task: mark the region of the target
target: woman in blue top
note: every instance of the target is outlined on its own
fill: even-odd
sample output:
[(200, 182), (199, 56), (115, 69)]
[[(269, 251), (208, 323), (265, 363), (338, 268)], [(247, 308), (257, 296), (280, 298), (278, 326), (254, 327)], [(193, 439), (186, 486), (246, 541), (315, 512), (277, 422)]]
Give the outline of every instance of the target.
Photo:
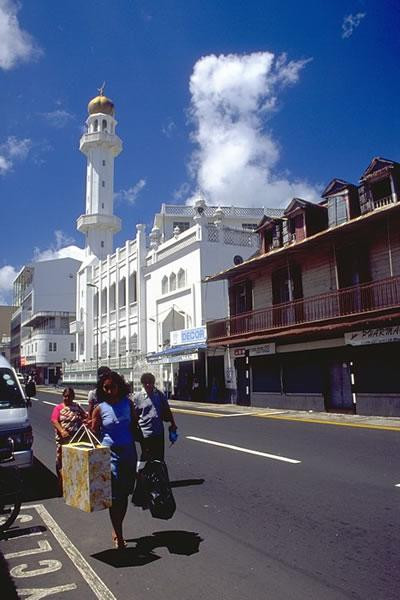
[(112, 371), (103, 375), (98, 382), (96, 393), (101, 402), (94, 410), (92, 416), (92, 430), (99, 435), (103, 445), (110, 447), (111, 455), (112, 499), (112, 506), (110, 510), (110, 516), (113, 528), (112, 534), (114, 546), (119, 549), (127, 547), (123, 537), (122, 524), (127, 511), (128, 495), (132, 492), (135, 478), (137, 457), (135, 444), (135, 440), (139, 440), (140, 432), (132, 402), (129, 397), (129, 388), (122, 376)]

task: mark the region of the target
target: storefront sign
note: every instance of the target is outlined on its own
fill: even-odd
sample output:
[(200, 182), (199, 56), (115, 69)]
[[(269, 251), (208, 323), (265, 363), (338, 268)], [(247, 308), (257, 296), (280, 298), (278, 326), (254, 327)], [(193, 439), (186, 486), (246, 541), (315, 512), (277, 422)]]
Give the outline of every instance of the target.
[(170, 332), (170, 342), (171, 346), (175, 346), (180, 345), (198, 343), (204, 343), (207, 338), (206, 326), (196, 328), (177, 330)]
[(365, 329), (348, 333), (345, 333), (345, 343), (353, 346), (366, 345), (379, 343), (400, 342), (400, 325), (397, 326), (385, 327), (379, 328)]
[(190, 354), (184, 354), (172, 356), (166, 356), (158, 357), (157, 359), (151, 360), (151, 357), (148, 357), (148, 361), (155, 364), (165, 364), (178, 363), (187, 361), (198, 360), (198, 353), (192, 353)]
[(263, 355), (274, 354), (276, 350), (276, 346), (275, 343), (269, 343), (265, 344), (238, 348), (233, 348), (233, 353), (235, 357), (245, 356), (246, 349), (249, 351), (249, 356), (259, 356)]

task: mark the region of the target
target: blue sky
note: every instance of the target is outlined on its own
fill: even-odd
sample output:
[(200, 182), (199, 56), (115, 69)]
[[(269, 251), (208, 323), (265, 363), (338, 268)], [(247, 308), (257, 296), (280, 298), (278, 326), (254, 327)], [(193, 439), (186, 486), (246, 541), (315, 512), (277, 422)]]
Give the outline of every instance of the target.
[(293, 195), (315, 200), (328, 181), (336, 176), (356, 183), (372, 157), (378, 155), (400, 161), (399, 59), (400, 55), (400, 3), (396, 0), (355, 0), (324, 2), (317, 0), (228, 0), (69, 0), (63, 3), (52, 0), (0, 0), (0, 193), (4, 226), (0, 240), (0, 302), (10, 302), (10, 285), (16, 271), (35, 256), (41, 258), (73, 253), (84, 241), (75, 228), (76, 219), (84, 210), (85, 159), (77, 150), (88, 103), (104, 80), (107, 94), (115, 103), (119, 134), (125, 146), (115, 164), (115, 212), (123, 219), (123, 228), (114, 241), (119, 245), (134, 235), (136, 222), (149, 223), (162, 202), (189, 203), (200, 189), (211, 203), (263, 206), (284, 206)]

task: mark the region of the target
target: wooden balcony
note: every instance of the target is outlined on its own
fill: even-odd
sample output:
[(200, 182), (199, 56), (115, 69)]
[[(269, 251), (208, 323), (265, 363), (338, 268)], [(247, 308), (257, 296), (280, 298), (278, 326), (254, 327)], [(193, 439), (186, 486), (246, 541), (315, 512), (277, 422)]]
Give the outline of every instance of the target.
[(240, 314), (227, 319), (211, 321), (207, 325), (208, 342), (222, 342), (228, 338), (234, 342), (234, 338), (250, 336), (257, 334), (270, 334), (282, 330), (302, 327), (306, 328), (312, 324), (324, 323), (330, 321), (339, 320), (358, 315), (370, 316), (375, 313), (379, 313), (387, 309), (400, 308), (400, 277), (393, 277), (386, 279), (361, 285), (349, 287), (325, 294), (302, 299)]

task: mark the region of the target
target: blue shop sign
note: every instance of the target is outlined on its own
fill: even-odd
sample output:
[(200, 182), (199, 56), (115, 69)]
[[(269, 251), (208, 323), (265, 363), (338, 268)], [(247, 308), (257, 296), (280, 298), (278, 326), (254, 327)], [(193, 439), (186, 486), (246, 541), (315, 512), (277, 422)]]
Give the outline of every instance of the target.
[(178, 330), (170, 332), (170, 340), (171, 346), (187, 344), (192, 344), (198, 342), (205, 342), (207, 337), (206, 326), (202, 326), (202, 327), (187, 329)]

